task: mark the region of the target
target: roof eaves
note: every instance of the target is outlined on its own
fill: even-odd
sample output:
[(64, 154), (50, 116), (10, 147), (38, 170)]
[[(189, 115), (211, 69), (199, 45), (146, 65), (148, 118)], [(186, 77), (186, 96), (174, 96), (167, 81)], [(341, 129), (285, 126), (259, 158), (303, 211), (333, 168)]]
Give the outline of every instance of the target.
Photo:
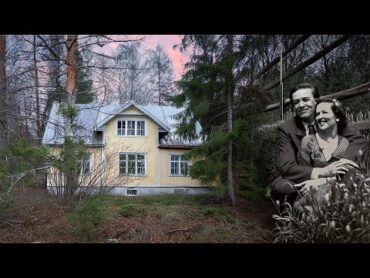
[(143, 113), (150, 117), (152, 119), (159, 125), (167, 131), (169, 132), (171, 130), (163, 122), (158, 119), (151, 113), (145, 109), (140, 108), (137, 104), (133, 103), (129, 103), (123, 107), (117, 112), (104, 119), (101, 123), (97, 124), (95, 130), (102, 130), (102, 126), (112, 119), (114, 117), (123, 111), (127, 109), (131, 106), (133, 106)]

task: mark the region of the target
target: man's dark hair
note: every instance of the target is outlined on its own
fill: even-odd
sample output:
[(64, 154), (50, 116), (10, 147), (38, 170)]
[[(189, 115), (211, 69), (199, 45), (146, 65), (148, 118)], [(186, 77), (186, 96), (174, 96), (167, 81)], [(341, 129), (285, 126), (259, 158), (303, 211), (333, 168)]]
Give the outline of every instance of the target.
[(290, 90), (290, 100), (292, 105), (293, 105), (293, 101), (292, 96), (297, 90), (301, 89), (305, 89), (307, 88), (312, 89), (312, 93), (314, 98), (317, 99), (321, 96), (320, 95), (318, 89), (313, 85), (309, 83), (305, 82), (306, 83), (301, 83), (297, 85)]
[(315, 109), (315, 114), (318, 104), (323, 103), (332, 103), (331, 108), (334, 114), (337, 118), (339, 121), (337, 122), (338, 130), (338, 134), (342, 135), (342, 133), (343, 129), (347, 126), (348, 122), (348, 119), (347, 119), (345, 110), (342, 104), (338, 100), (328, 97), (322, 97), (324, 98), (318, 100)]

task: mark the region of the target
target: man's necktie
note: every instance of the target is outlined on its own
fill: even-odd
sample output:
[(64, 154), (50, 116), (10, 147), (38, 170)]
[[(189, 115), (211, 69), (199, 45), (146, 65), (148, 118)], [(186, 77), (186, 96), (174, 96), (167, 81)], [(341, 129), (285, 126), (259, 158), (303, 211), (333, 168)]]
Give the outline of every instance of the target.
[(313, 125), (311, 124), (309, 125), (308, 126), (308, 133), (311, 134), (315, 134), (316, 132), (316, 131)]

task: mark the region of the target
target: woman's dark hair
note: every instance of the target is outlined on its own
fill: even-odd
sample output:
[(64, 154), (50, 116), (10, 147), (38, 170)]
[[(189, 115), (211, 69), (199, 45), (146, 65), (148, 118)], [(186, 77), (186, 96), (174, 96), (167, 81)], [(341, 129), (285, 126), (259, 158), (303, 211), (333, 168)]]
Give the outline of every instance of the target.
[(316, 109), (319, 104), (322, 103), (332, 103), (331, 108), (334, 114), (337, 118), (339, 121), (337, 122), (338, 130), (338, 134), (340, 134), (347, 125), (348, 123), (348, 119), (347, 119), (345, 110), (341, 102), (340, 102), (336, 99), (328, 97), (324, 97), (324, 98), (318, 100), (315, 108), (315, 112), (316, 114)]
[(312, 93), (314, 98), (317, 99), (321, 96), (320, 95), (318, 89), (313, 85), (309, 83), (305, 82), (306, 83), (301, 83), (297, 85), (290, 90), (290, 100), (292, 105), (293, 105), (293, 101), (292, 96), (297, 90), (301, 89), (305, 89), (307, 88), (312, 89)]

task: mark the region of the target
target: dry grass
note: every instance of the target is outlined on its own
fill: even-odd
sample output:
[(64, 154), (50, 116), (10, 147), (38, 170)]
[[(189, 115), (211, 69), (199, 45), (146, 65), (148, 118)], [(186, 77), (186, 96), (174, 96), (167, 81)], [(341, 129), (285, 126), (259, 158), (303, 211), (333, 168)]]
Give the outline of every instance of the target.
[(274, 210), (268, 200), (258, 205), (239, 200), (240, 205), (236, 208), (231, 208), (223, 198), (211, 197), (164, 197), (132, 198), (112, 196), (101, 196), (88, 200), (76, 208), (62, 204), (42, 190), (28, 189), (16, 189), (0, 208), (0, 242), (7, 243), (33, 242), (52, 243), (96, 242), (133, 243), (249, 243), (268, 242), (272, 240), (270, 232), (273, 225), (271, 216)]

